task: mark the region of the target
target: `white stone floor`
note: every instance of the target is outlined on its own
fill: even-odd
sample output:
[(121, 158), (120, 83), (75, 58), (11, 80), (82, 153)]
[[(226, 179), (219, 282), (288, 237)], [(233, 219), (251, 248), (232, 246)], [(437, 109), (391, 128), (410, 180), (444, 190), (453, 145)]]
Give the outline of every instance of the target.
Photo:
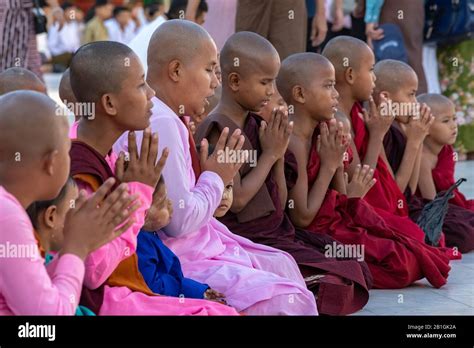
[[(396, 290), (371, 290), (369, 302), (364, 309), (354, 315), (474, 315), (474, 252), (464, 255), (462, 260), (451, 262), (451, 269), (447, 285), (438, 290), (430, 286), (426, 279), (420, 280), (408, 288)], [(458, 162), (456, 170), (456, 178), (464, 177), (469, 180), (461, 185), (461, 190), (468, 198), (474, 198), (474, 161)], [(60, 74), (45, 74), (44, 78), (48, 87), (48, 94), (59, 102), (58, 89)]]

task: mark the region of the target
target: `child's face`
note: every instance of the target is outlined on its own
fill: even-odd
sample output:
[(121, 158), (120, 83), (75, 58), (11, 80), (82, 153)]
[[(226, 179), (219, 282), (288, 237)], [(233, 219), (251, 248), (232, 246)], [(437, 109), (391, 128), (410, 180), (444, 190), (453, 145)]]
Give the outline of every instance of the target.
[(391, 93), (387, 96), (392, 102), (392, 106), (396, 104), (396, 108), (398, 111), (396, 117), (396, 121), (403, 123), (408, 123), (410, 117), (414, 117), (419, 110), (416, 110), (418, 103), (417, 104), (416, 94), (418, 87), (418, 79), (416, 74), (413, 72), (409, 74), (408, 73), (402, 84), (396, 93)]
[[(78, 196), (78, 187), (74, 184), (68, 184), (63, 198), (57, 205), (53, 205), (48, 208), (37, 218), (43, 222), (41, 223), (38, 231), (42, 239), (42, 243), (46, 242), (50, 247), (50, 251), (59, 251), (62, 247), (64, 237), (63, 233), (66, 216), (69, 210), (72, 208), (74, 203)], [(44, 240), (45, 237), (47, 241)]]
[(444, 145), (452, 145), (455, 143), (457, 135), (457, 124), (455, 120), (455, 108), (454, 104), (450, 102), (449, 104), (445, 103), (432, 107), (432, 112), (435, 119), (433, 123), (430, 128), (429, 137), (437, 143)]
[(183, 71), (182, 80), (180, 80), (181, 90), (176, 93), (181, 93), (185, 98), (183, 99), (184, 111), (183, 115), (191, 116), (193, 119), (204, 114), (206, 108), (209, 103), (207, 99), (213, 96), (218, 85), (218, 80), (215, 73), (215, 69), (217, 62), (217, 52), (215, 44), (212, 40), (206, 40), (203, 43), (198, 54), (196, 54), (188, 64), (183, 64)]
[(160, 182), (157, 190), (154, 194), (152, 204), (147, 212), (145, 226), (144, 224), (144, 229), (148, 231), (157, 231), (169, 224), (173, 213), (172, 202), (167, 198), (167, 194), (166, 185)]
[(151, 109), (153, 106), (151, 99), (155, 94), (153, 89), (146, 82), (143, 68), (137, 56), (132, 54), (127, 62), (129, 66), (123, 69), (122, 73), (126, 74), (120, 90), (116, 95), (116, 119), (121, 125), (124, 131), (131, 130), (142, 130), (146, 128), (150, 125)]
[(105, 4), (107, 5), (100, 6), (95, 9), (95, 13), (97, 17), (101, 18), (103, 20), (110, 18), (112, 15), (113, 9), (113, 5), (111, 4)]
[(357, 101), (365, 101), (369, 100), (372, 94), (375, 87), (375, 82), (376, 78), (374, 72), (375, 57), (373, 53), (368, 46), (367, 46), (361, 56), (361, 60), (358, 64), (358, 68), (354, 70), (354, 83), (352, 86), (352, 90)]
[(329, 120), (333, 118), (337, 110), (339, 94), (335, 88), (335, 70), (332, 64), (324, 68), (312, 82), (309, 88), (305, 90), (305, 103), (303, 107), (307, 108), (313, 117), (319, 121)]
[(263, 118), (267, 123), (269, 123), (271, 119), (273, 111), (276, 108), (282, 107), (283, 108), (283, 112), (288, 112), (288, 107), (286, 103), (283, 98), (275, 87), (274, 88), (275, 92), (271, 97), (269, 102), (263, 107), (260, 110), (257, 114)]
[(250, 73), (245, 74), (248, 76), (240, 76), (240, 78), (237, 97), (238, 101), (244, 108), (253, 112), (258, 112), (270, 103), (272, 97), (275, 92), (275, 82), (280, 66), (280, 60), (277, 54), (274, 55), (265, 59), (262, 58), (262, 62), (254, 62), (259, 65)]
[(214, 214), (214, 216), (218, 218), (223, 216), (228, 212), (232, 205), (233, 201), (233, 181), (229, 183), (228, 183), (224, 189), (222, 199), (219, 205)]

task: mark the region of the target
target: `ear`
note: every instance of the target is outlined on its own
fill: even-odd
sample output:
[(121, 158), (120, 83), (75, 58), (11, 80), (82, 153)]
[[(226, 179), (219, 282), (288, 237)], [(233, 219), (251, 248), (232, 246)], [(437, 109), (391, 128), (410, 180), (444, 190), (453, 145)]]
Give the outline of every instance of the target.
[(299, 85), (295, 85), (292, 89), (292, 98), (299, 103), (304, 104), (305, 102), (305, 92), (303, 87)]
[(355, 73), (353, 68), (351, 67), (347, 67), (349, 68), (346, 68), (343, 74), (345, 80), (349, 85), (353, 85), (355, 80)]
[(239, 90), (240, 84), (241, 79), (239, 74), (235, 72), (233, 72), (228, 75), (228, 82), (229, 86), (232, 91), (236, 92)]
[(49, 228), (55, 228), (56, 222), (56, 217), (57, 207), (54, 205), (50, 205), (45, 211), (43, 217), (43, 223)]
[(182, 70), (183, 66), (181, 62), (177, 59), (173, 59), (168, 65), (168, 75), (171, 80), (175, 82), (179, 82), (180, 78), (182, 75)]
[(45, 155), (43, 159), (43, 168), (49, 176), (53, 176), (54, 174), (54, 170), (59, 152), (58, 150), (52, 150)]
[(102, 95), (100, 99), (100, 104), (104, 110), (108, 115), (116, 115), (117, 113), (117, 109), (116, 104), (117, 106), (117, 100), (112, 94), (108, 93), (103, 95)]

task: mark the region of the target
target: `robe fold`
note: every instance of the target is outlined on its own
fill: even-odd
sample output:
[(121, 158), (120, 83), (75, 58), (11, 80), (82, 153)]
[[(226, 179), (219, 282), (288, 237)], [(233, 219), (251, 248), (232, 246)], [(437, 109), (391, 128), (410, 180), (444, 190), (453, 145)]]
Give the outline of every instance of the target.
[[(338, 244), (329, 236), (312, 234), (304, 230), (296, 229), (281, 206), (278, 188), (272, 170), (266, 178), (265, 184), (249, 202), (242, 212), (235, 214), (230, 211), (220, 219), (231, 231), (255, 242), (271, 246), (289, 252), (295, 259), (305, 277), (324, 274), (319, 281), (319, 286), (314, 290), (317, 296), (318, 309), (321, 314), (340, 315), (349, 314), (361, 309), (368, 302), (368, 290), (371, 286), (372, 278), (366, 264), (353, 259), (327, 258), (324, 254), (325, 246)], [(220, 133), (224, 127), (229, 127), (230, 135), (238, 126), (224, 115), (212, 114), (199, 126), (195, 136), (198, 141), (209, 135), (213, 129)], [(243, 150), (257, 151), (257, 157), (261, 155), (261, 150), (258, 138), (259, 124), (262, 120), (257, 116), (249, 113), (243, 132), (246, 138)], [(249, 165), (245, 164), (240, 171), (241, 177), (245, 176), (251, 169)], [(246, 211), (245, 219), (241, 214)], [(252, 218), (248, 219), (251, 214)]]
[[(455, 203), (462, 194), (456, 189), (454, 198), (450, 201), (443, 225), (443, 233), (446, 245), (458, 249), (460, 253), (468, 252), (474, 249), (474, 212)], [(396, 127), (392, 126), (384, 138), (384, 145), (388, 160), (394, 172), (398, 171), (402, 161), (405, 150), (406, 142), (406, 138), (402, 132)], [(454, 182), (454, 164), (452, 149), (448, 151), (442, 151), (443, 155), (439, 155), (444, 158), (441, 162), (449, 162), (446, 166), (447, 172), (441, 175), (439, 167), (433, 170), (439, 183), (440, 179), (443, 183), (437, 191), (443, 191), (450, 187)], [(408, 187), (405, 193), (407, 199), (410, 218), (415, 222), (421, 214), (423, 207), (431, 200), (424, 199), (411, 193), (411, 191)], [(439, 160), (437, 166), (444, 166)], [(445, 147), (444, 149), (449, 149), (449, 147)]]
[[(383, 219), (369, 203), (359, 198), (350, 198), (330, 188), (317, 214), (311, 223), (306, 229), (315, 233), (328, 235), (344, 244), (353, 246), (364, 245), (364, 258), (373, 276), (374, 282), (374, 288), (392, 289), (405, 287), (422, 278), (426, 277), (433, 286), (438, 288), (445, 284), (450, 267), (448, 258), (440, 250), (408, 237), (398, 231), (403, 227), (399, 224), (393, 225)], [(320, 158), (316, 148), (316, 144), (319, 128), (313, 133), (313, 141), (307, 163), (308, 186), (311, 190), (317, 178), (320, 167)], [(297, 171), (297, 166), (294, 157), (287, 156), (286, 161), (287, 171)], [(295, 182), (288, 181), (288, 186), (292, 186)]]
[[(153, 188), (137, 182), (129, 182), (128, 186), (131, 194), (138, 193), (142, 205), (134, 214), (135, 222), (126, 232), (90, 254), (85, 260), (86, 272), (81, 303), (92, 309), (96, 313), (102, 315), (238, 315), (235, 309), (215, 302), (197, 299), (160, 296), (151, 291), (139, 271), (136, 251), (137, 243), (137, 236), (144, 221), (146, 209), (151, 205)], [(110, 177), (115, 177), (114, 170), (117, 157), (111, 150), (105, 158), (89, 145), (73, 139), (70, 153), (71, 159), (71, 176), (75, 179), (79, 186), (91, 194), (106, 180)], [(76, 138), (77, 122), (69, 133), (71, 138)]]

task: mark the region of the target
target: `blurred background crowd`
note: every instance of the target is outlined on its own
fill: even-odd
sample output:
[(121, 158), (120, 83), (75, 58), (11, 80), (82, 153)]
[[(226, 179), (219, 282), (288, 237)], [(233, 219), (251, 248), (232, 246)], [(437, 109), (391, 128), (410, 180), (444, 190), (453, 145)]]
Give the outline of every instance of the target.
[(226, 39), (236, 31), (247, 30), (257, 32), (271, 41), (283, 59), (293, 53), (307, 51), (320, 52), (328, 40), (339, 35), (351, 35), (368, 42), (373, 49), (378, 60), (388, 58), (404, 60), (414, 68), (419, 78), (419, 92), (443, 93), (452, 99), (457, 107), (457, 121), (461, 125), (457, 147), (462, 156), (474, 156), (474, 40), (472, 36), (474, 28), (474, 0), (250, 0), (0, 0), (0, 71), (13, 66), (20, 66), (30, 69), (40, 76), (45, 73), (61, 73), (67, 68), (75, 51), (84, 43), (102, 40), (114, 40), (129, 45), (134, 49), (147, 39), (160, 24), (169, 19), (188, 19), (203, 25), (215, 40), (217, 47), (221, 49)]

